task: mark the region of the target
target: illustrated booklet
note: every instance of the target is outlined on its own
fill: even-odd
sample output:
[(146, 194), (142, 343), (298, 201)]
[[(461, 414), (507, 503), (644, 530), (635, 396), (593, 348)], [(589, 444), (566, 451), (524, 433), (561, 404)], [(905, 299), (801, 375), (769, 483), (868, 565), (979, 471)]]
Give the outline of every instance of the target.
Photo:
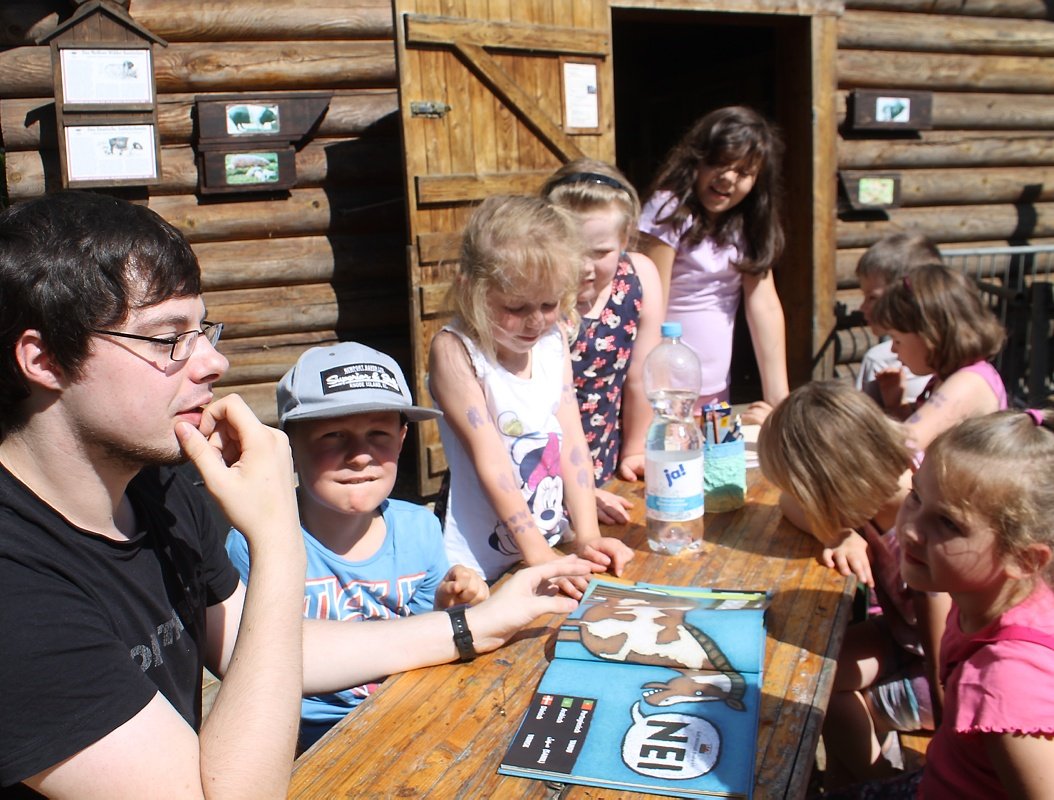
[(771, 597), (764, 591), (713, 590), (593, 580), (578, 608), (560, 625), (553, 660), (544, 673), (524, 719), (498, 769), (501, 774), (680, 797), (751, 798), (755, 780), (754, 768), (765, 643), (764, 615)]

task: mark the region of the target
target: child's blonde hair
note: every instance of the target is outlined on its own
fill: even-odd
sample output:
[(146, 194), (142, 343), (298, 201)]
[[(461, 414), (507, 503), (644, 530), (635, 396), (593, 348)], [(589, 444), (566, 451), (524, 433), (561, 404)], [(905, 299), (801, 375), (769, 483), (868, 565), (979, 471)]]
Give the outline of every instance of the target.
[(1029, 545), (1040, 544), (1054, 550), (1054, 416), (1051, 411), (999, 411), (985, 416), (968, 419), (938, 436), (926, 450), (926, 463), (933, 467), (941, 500), (946, 506), (964, 511), (966, 515), (981, 517), (996, 532), (996, 545), (1001, 556), (1015, 560), (1027, 571), (1032, 571), (1027, 556)]
[(871, 245), (859, 259), (855, 272), (858, 277), (879, 277), (886, 285), (900, 279), (912, 269), (928, 264), (943, 264), (943, 259), (939, 250), (932, 240), (920, 233), (908, 232), (894, 232), (883, 237)]
[(873, 517), (884, 503), (898, 491), (900, 476), (912, 466), (912, 455), (900, 426), (885, 416), (874, 400), (850, 385), (835, 381), (814, 381), (793, 391), (765, 420), (759, 436), (759, 460), (762, 471), (769, 480), (799, 504), (814, 535), (825, 543), (836, 544), (839, 531), (847, 527), (859, 527)]
[(553, 205), (540, 197), (498, 194), (484, 200), (472, 215), (463, 233), (459, 274), (451, 288), (450, 302), (464, 330), (488, 357), (495, 358), (494, 322), (487, 296), (493, 291), (534, 299), (551, 286), (563, 318), (576, 322), (575, 302), (585, 255), (577, 224), (570, 213)]
[(578, 214), (582, 214), (607, 209), (614, 205), (621, 213), (620, 236), (627, 244), (635, 232), (641, 208), (638, 194), (623, 174), (615, 167), (605, 162), (587, 158), (581, 158), (570, 162), (556, 171), (543, 185), (541, 194), (551, 202)]
[(912, 269), (901, 280), (890, 285), (876, 302), (872, 315), (875, 324), (889, 330), (918, 334), (929, 349), (928, 366), (943, 380), (959, 369), (981, 360), (991, 359), (1001, 351), (1006, 335), (1002, 325), (984, 303), (976, 284), (964, 274), (939, 264), (929, 264)]

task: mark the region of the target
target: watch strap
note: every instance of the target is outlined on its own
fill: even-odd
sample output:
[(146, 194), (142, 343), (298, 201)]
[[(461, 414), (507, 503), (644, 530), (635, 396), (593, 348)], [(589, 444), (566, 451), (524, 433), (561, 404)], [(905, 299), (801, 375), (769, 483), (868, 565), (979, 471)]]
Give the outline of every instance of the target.
[(477, 655), (472, 634), (468, 626), (465, 614), (466, 605), (458, 605), (445, 609), (449, 616), (453, 631), (453, 639), (459, 655), (459, 661), (464, 662), (473, 660)]

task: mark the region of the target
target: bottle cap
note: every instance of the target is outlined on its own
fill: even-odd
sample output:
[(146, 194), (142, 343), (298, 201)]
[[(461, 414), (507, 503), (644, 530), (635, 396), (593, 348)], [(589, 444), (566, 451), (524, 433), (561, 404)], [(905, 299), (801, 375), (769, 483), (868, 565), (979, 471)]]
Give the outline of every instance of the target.
[(679, 338), (682, 334), (682, 327), (680, 322), (664, 322), (661, 326), (661, 336), (665, 338)]

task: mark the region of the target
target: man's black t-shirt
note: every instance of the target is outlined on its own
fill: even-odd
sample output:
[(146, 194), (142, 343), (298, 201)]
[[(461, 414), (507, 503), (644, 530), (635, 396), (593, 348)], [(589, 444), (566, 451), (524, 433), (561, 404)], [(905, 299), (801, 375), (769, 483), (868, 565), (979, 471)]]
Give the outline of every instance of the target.
[(138, 714), (159, 690), (195, 730), (201, 723), (200, 691), (205, 642), (205, 608), (230, 597), (239, 578), (223, 548), (224, 533), (209, 512), (200, 491), (170, 468), (146, 468), (130, 483), (127, 494), (136, 513), (137, 533), (128, 541), (116, 541), (74, 527), (0, 465), (0, 786), (16, 783), (87, 747)]

